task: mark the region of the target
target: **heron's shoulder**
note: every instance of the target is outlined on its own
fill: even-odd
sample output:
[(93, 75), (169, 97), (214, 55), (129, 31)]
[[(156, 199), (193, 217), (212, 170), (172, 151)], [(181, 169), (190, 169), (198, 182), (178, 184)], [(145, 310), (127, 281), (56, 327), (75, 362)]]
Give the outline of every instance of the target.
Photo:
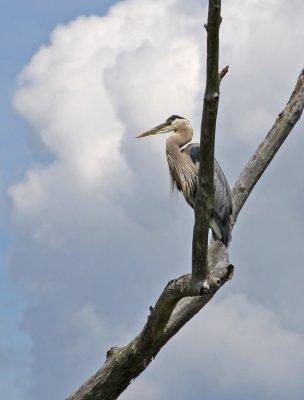
[(194, 163), (196, 163), (200, 162), (200, 147), (199, 143), (192, 143), (188, 145), (181, 151), (184, 153), (189, 155)]

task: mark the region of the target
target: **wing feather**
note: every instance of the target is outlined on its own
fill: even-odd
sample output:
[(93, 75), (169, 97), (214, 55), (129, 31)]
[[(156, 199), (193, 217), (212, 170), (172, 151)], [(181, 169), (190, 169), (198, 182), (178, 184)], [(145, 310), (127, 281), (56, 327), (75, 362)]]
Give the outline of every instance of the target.
[[(213, 217), (214, 221), (218, 226), (221, 232), (222, 238), (217, 238), (222, 240), (226, 245), (229, 241), (230, 229), (230, 216), (232, 212), (232, 200), (231, 191), (229, 185), (223, 172), (219, 164), (215, 158), (214, 163), (214, 187), (215, 191), (214, 200), (214, 213)], [(193, 163), (200, 164), (200, 145), (196, 143), (192, 143), (187, 146), (183, 149), (183, 153), (189, 155)], [(214, 236), (218, 236), (214, 231), (213, 229)]]

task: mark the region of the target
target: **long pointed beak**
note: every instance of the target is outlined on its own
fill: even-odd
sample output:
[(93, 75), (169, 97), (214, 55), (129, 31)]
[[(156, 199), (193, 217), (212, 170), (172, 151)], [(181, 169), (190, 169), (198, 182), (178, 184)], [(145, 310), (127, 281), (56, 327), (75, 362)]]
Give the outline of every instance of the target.
[(154, 128), (141, 134), (137, 136), (136, 137), (136, 138), (140, 138), (147, 137), (147, 136), (161, 134), (172, 131), (173, 130), (170, 123), (166, 122), (162, 124), (157, 126)]

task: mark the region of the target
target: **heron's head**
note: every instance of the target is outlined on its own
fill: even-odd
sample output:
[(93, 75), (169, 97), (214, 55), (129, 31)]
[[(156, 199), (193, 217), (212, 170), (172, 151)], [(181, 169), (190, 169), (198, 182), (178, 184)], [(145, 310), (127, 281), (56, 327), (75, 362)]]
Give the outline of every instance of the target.
[(137, 138), (141, 138), (153, 135), (161, 134), (169, 132), (182, 132), (190, 130), (191, 130), (192, 133), (192, 129), (190, 123), (186, 118), (176, 115), (172, 115), (171, 117), (167, 118), (167, 120), (163, 123), (137, 136)]

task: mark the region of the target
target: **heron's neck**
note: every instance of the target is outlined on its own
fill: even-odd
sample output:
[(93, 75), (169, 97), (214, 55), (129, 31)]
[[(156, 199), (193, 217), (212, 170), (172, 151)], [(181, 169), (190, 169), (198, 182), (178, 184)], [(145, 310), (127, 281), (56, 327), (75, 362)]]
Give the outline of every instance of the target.
[(176, 132), (169, 137), (166, 142), (166, 146), (167, 152), (171, 155), (176, 155), (176, 153), (180, 153), (180, 148), (191, 141), (192, 140), (193, 132), (192, 128), (189, 127), (189, 128), (182, 131)]

